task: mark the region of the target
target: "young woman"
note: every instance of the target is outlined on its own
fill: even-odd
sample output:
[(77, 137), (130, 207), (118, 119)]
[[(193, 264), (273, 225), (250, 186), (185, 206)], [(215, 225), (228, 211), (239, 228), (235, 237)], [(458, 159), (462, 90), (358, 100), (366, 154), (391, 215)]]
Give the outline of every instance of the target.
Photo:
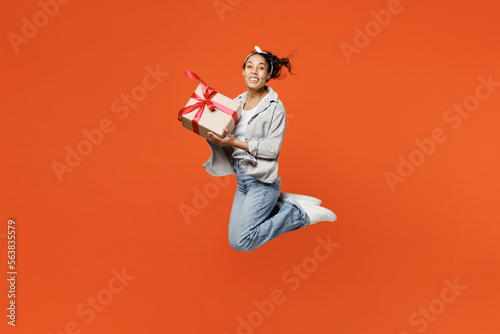
[(263, 52), (259, 47), (255, 47), (256, 51), (247, 56), (243, 64), (243, 77), (248, 90), (234, 99), (242, 104), (241, 117), (231, 134), (226, 128), (224, 138), (220, 137), (213, 133), (209, 133), (210, 140), (207, 141), (212, 151), (211, 157), (203, 165), (210, 174), (217, 176), (236, 174), (237, 184), (229, 222), (229, 243), (236, 251), (249, 251), (254, 250), (279, 235), (322, 221), (333, 221), (337, 218), (332, 211), (320, 206), (321, 202), (318, 198), (303, 195), (284, 193), (280, 196), (281, 180), (278, 174), (278, 158), (286, 124), (285, 109), (276, 92), (266, 84), (269, 80), (281, 78), (283, 66), (293, 75), (291, 65), (288, 58), (280, 58), (268, 51)]

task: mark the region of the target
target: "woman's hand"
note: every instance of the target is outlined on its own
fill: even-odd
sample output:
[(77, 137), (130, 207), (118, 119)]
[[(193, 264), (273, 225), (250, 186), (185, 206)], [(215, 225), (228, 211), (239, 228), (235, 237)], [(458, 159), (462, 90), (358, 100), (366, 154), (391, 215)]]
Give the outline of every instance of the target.
[(235, 137), (231, 134), (227, 128), (224, 128), (225, 136), (226, 137), (221, 137), (216, 134), (212, 132), (208, 132), (208, 136), (210, 141), (219, 146), (231, 146), (242, 149), (249, 152), (248, 143), (239, 141), (235, 139)]
[(208, 135), (211, 141), (215, 144), (219, 146), (234, 146), (235, 141), (236, 141), (235, 137), (231, 134), (227, 128), (224, 128), (225, 136), (226, 137), (221, 137), (216, 134), (212, 132), (208, 132)]

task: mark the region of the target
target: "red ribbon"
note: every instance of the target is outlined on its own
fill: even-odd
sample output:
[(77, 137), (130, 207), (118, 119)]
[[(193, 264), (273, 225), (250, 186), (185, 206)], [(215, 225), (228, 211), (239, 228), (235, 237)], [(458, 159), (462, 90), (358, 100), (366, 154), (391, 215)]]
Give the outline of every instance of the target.
[(197, 102), (180, 110), (178, 114), (178, 120), (180, 121), (182, 116), (199, 108), (198, 112), (195, 115), (192, 120), (193, 130), (196, 134), (199, 134), (198, 123), (202, 116), (202, 115), (206, 105), (211, 112), (216, 108), (233, 117), (235, 126), (238, 121), (238, 116), (236, 112), (225, 106), (217, 102), (212, 100), (217, 93), (214, 89), (207, 86), (195, 73), (188, 71), (184, 71), (183, 73), (187, 78), (198, 81), (200, 82), (202, 89), (203, 96), (199, 96), (195, 91), (191, 97), (192, 98), (199, 102)]

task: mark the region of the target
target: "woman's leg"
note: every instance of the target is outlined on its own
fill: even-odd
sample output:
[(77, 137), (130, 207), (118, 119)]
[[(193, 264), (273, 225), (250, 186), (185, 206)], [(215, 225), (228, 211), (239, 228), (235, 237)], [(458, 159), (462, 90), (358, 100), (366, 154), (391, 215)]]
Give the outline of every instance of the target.
[(305, 212), (292, 200), (282, 203), (278, 203), (278, 199), (280, 192), (280, 187), (276, 184), (270, 184), (261, 182), (245, 174), (238, 167), (236, 168), (238, 184), (235, 195), (232, 208), (229, 227), (229, 243), (235, 250), (242, 251), (251, 251), (261, 246), (276, 237), (284, 233), (298, 229), (307, 225)]

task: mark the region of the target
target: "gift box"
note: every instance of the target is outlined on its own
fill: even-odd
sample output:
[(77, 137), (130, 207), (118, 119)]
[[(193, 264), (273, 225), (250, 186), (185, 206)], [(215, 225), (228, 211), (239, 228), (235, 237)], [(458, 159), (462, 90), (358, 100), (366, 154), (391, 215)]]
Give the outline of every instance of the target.
[(179, 113), (178, 117), (184, 127), (209, 140), (208, 132), (212, 132), (222, 137), (226, 136), (223, 128), (227, 128), (231, 133), (241, 115), (241, 104), (217, 92), (213, 89), (209, 87), (195, 74), (185, 70), (184, 75), (189, 78), (200, 82), (195, 91), (183, 109)]

